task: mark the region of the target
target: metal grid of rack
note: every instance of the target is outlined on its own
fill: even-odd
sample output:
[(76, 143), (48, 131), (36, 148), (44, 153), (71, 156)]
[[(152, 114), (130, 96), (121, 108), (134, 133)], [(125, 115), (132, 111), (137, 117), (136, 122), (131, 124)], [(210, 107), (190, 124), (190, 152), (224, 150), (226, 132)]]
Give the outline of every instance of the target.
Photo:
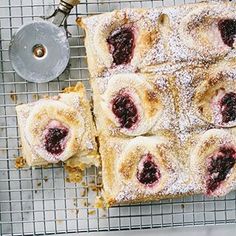
[(122, 8), (139, 7), (154, 7), (184, 3), (186, 1), (164, 0), (82, 0), (80, 5), (74, 9), (68, 19), (68, 30), (73, 34), (69, 40), (71, 51), (70, 62), (64, 73), (54, 81), (43, 84), (36, 84), (27, 82), (18, 77), (11, 67), (8, 55), (8, 46), (13, 33), (19, 26), (32, 20), (36, 20), (41, 16), (50, 15), (59, 1), (51, 0), (1, 0), (0, 5), (0, 109), (0, 235), (39, 235), (81, 232), (121, 230), (186, 226), (236, 223), (236, 192), (232, 192), (225, 197), (215, 199), (205, 197), (200, 195), (171, 200), (165, 200), (154, 203), (137, 204), (130, 206), (121, 205), (107, 210), (95, 209), (93, 205), (93, 200), (96, 194), (89, 186), (95, 187), (102, 181), (96, 168), (87, 169), (82, 184), (74, 184), (66, 182), (64, 169), (58, 165), (51, 168), (21, 169), (15, 169), (15, 160), (20, 154), (20, 143), (15, 111), (15, 105), (35, 100), (44, 95), (53, 95), (65, 87), (72, 85), (79, 81), (84, 81), (89, 94), (88, 75), (85, 50), (83, 43), (84, 32), (77, 27), (75, 23), (76, 16), (90, 15)]

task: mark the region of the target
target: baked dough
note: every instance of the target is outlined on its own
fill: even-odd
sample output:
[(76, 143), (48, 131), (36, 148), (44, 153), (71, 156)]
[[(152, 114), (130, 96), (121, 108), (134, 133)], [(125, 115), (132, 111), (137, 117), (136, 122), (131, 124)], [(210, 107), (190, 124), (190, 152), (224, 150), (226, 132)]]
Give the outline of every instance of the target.
[[(100, 16), (96, 16), (85, 18), (78, 18), (76, 23), (86, 30), (85, 44), (87, 53), (89, 70), (92, 77), (101, 75), (108, 69), (115, 71), (125, 70), (128, 71), (135, 71), (142, 62), (143, 59), (155, 42), (158, 43), (160, 35), (158, 29), (158, 14), (155, 21), (152, 17), (154, 16), (147, 17), (149, 13), (148, 10), (142, 9), (123, 9), (125, 10), (115, 11), (103, 14)], [(160, 58), (162, 53), (160, 49)], [(121, 48), (120, 53), (118, 48)]]
[(236, 78), (235, 80), (236, 70), (235, 63), (223, 62), (225, 63), (220, 63), (216, 66), (214, 66), (208, 70), (205, 74), (205, 79), (198, 84), (193, 101), (197, 111), (200, 117), (206, 121), (217, 126), (224, 127), (231, 127), (236, 126)]
[[(196, 51), (196, 55), (206, 59), (209, 58), (215, 58), (226, 55), (233, 48), (235, 48), (234, 42), (228, 42), (224, 39), (225, 27), (230, 27), (230, 21), (236, 21), (235, 10), (236, 7), (235, 4), (220, 4), (214, 3), (212, 4), (206, 3), (204, 4), (200, 4), (194, 9), (187, 14), (181, 21), (178, 32), (179, 32), (180, 38), (184, 45), (190, 49)], [(233, 31), (233, 28), (230, 29)]]
[(102, 169), (104, 189), (103, 195), (108, 205), (126, 202), (131, 203), (141, 201), (158, 200), (164, 198), (203, 193), (207, 196), (221, 196), (236, 188), (235, 142), (236, 91), (235, 68), (236, 68), (235, 51), (236, 19), (236, 3), (220, 2), (208, 2), (154, 9), (126, 9), (89, 17), (77, 19), (78, 24), (85, 29), (85, 43), (93, 93), (94, 112), (99, 138), (99, 143), (102, 160)]
[(93, 90), (94, 104), (94, 112), (99, 133), (114, 136), (136, 136), (146, 134), (153, 134), (162, 129), (171, 129), (175, 119), (175, 115), (172, 95), (164, 84), (168, 83), (164, 77), (154, 75), (127, 73), (117, 74), (112, 76), (103, 78), (97, 78), (91, 81)]
[(86, 97), (86, 92), (84, 87), (80, 82), (74, 87), (68, 88), (57, 96), (49, 98), (41, 99), (35, 102), (27, 104), (19, 105), (16, 107), (21, 139), (23, 156), (26, 160), (29, 166), (33, 166), (46, 165), (52, 163), (64, 162), (69, 166), (75, 167), (83, 163), (88, 166), (94, 164), (99, 167), (99, 158), (97, 152), (97, 145), (95, 141), (95, 128), (92, 119), (89, 103)]
[(195, 177), (195, 180), (198, 186), (202, 186), (201, 187), (202, 192), (209, 196), (223, 196), (232, 190), (236, 188), (236, 144), (235, 127), (233, 130), (213, 129), (207, 131), (201, 135), (198, 139), (196, 146), (191, 150), (190, 160), (191, 168)]
[[(188, 4), (172, 7), (152, 9), (126, 9), (89, 17), (77, 19), (77, 24), (86, 30), (85, 44), (87, 53), (89, 70), (92, 77), (98, 77), (123, 71), (126, 72), (146, 71), (148, 66), (161, 66), (164, 64), (172, 62), (214, 62), (214, 60), (222, 58), (226, 56), (235, 57), (235, 49), (234, 36), (236, 33), (236, 17), (235, 15), (236, 7), (235, 3), (222, 2), (208, 2), (192, 4)], [(114, 63), (114, 55), (123, 55), (122, 59), (118, 64)], [(113, 37), (111, 42), (110, 37)], [(123, 29), (129, 29), (129, 31)]]
[(185, 170), (187, 166), (182, 165), (182, 162), (178, 160), (178, 142), (174, 139), (169, 139), (169, 137), (164, 134), (159, 134), (161, 135), (145, 137), (141, 136), (134, 138), (120, 139), (122, 138), (112, 138), (100, 137), (101, 149), (100, 147), (103, 165), (102, 172), (103, 176), (104, 194), (106, 202), (110, 205), (121, 202), (130, 202), (145, 201), (161, 199), (167, 196), (171, 197), (175, 195), (179, 196), (183, 194), (189, 194), (193, 191), (190, 179)]
[[(218, 83), (230, 92), (235, 92), (235, 60), (224, 60), (215, 64), (203, 65), (205, 64), (193, 65), (189, 64), (170, 67), (170, 65), (156, 68), (154, 72), (144, 74), (130, 73), (114, 74), (114, 76), (91, 79), (92, 86), (94, 93), (94, 109), (99, 135), (100, 150), (102, 158), (103, 168), (104, 197), (109, 206), (121, 202), (131, 202), (146, 201), (192, 194), (204, 193), (205, 195), (218, 196), (224, 195), (235, 188), (233, 177), (220, 184), (220, 193), (216, 191), (209, 193), (206, 189), (206, 180), (208, 175), (201, 169), (201, 173), (197, 168), (203, 161), (195, 151), (206, 149), (200, 144), (208, 132), (224, 133), (230, 133), (231, 139), (235, 139), (235, 133), (233, 126), (226, 126), (228, 131), (221, 129), (217, 131), (218, 125), (204, 118), (204, 114), (199, 112), (197, 106), (201, 103), (196, 99), (199, 95), (204, 104), (208, 104), (208, 97), (205, 91), (213, 91), (218, 88)], [(112, 118), (107, 115), (107, 109), (115, 94), (121, 89), (125, 87), (134, 87), (136, 94), (143, 94), (148, 87), (148, 85), (152, 87), (153, 92), (157, 94), (161, 102), (160, 111), (153, 126), (141, 135), (147, 135), (144, 138), (139, 134), (125, 133), (112, 127)], [(147, 192), (147, 188), (138, 182), (135, 170), (142, 164), (138, 164), (144, 150), (151, 150), (150, 152), (155, 153), (152, 148), (154, 143), (158, 146), (162, 141), (168, 143), (165, 149), (169, 151), (166, 158), (182, 173), (176, 175), (172, 172), (166, 172), (165, 165), (160, 161), (163, 159), (153, 159), (158, 163), (160, 162), (163, 167), (162, 172), (165, 173), (163, 176), (169, 175), (176, 180), (176, 184), (169, 183), (167, 184), (164, 177), (157, 188), (150, 188)], [(149, 104), (146, 104), (145, 99), (140, 99), (140, 106), (149, 108), (154, 107)], [(236, 170), (232, 168), (232, 176), (236, 175)], [(210, 155), (204, 154), (203, 158), (207, 159)], [(163, 189), (166, 183), (168, 187), (168, 191)], [(215, 94), (215, 91), (208, 94)], [(206, 167), (206, 163), (201, 165)]]

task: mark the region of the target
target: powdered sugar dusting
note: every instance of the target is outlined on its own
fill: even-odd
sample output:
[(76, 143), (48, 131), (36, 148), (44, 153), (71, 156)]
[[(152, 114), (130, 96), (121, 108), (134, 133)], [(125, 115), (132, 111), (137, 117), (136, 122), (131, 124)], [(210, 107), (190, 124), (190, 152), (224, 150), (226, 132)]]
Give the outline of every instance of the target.
[[(179, 162), (179, 166), (175, 166), (171, 177), (161, 191), (156, 191), (155, 187), (149, 188), (137, 187), (137, 184), (132, 181), (125, 183), (119, 180), (120, 186), (112, 193), (117, 202), (164, 198), (169, 196), (199, 193), (204, 192), (203, 181), (195, 181), (196, 170), (191, 169), (190, 156), (202, 135), (207, 131), (217, 127), (211, 123), (219, 124), (222, 120), (219, 106), (213, 106), (214, 123), (207, 121), (198, 111), (194, 102), (196, 91), (200, 83), (209, 78), (205, 77), (205, 71), (212, 73), (215, 62), (219, 68), (221, 63), (228, 61), (235, 57), (236, 50), (223, 44), (218, 24), (221, 18), (235, 18), (236, 5), (225, 3), (211, 2), (178, 6), (169, 8), (147, 9), (126, 9), (84, 19), (85, 28), (88, 33), (87, 40), (95, 58), (100, 58), (93, 66), (94, 71), (92, 75), (95, 79), (99, 89), (99, 97), (106, 92), (109, 80), (116, 74), (134, 73), (145, 74), (148, 83), (154, 85), (164, 108), (152, 128), (142, 135), (149, 136), (158, 136), (161, 132), (168, 133), (171, 139), (177, 141), (173, 146), (176, 150), (176, 158)], [(136, 47), (146, 43), (145, 47), (136, 49), (131, 62), (123, 65), (115, 66), (111, 63), (109, 67), (98, 53), (97, 47), (101, 45), (94, 45), (96, 40), (93, 31), (110, 33), (114, 28), (122, 26), (124, 17), (126, 19), (125, 24), (133, 24), (140, 35), (145, 31), (150, 34), (150, 40), (142, 39)], [(107, 139), (113, 140), (119, 137), (124, 137), (113, 145), (116, 154), (112, 171), (117, 172), (118, 161), (126, 145), (132, 138), (127, 135), (121, 135), (118, 128), (108, 127), (105, 122), (104, 130), (108, 129)], [(228, 76), (235, 81), (236, 70), (230, 64)], [(96, 116), (105, 116), (102, 112)], [(198, 178), (205, 179), (204, 174)], [(104, 59), (108, 56), (104, 51)], [(229, 184), (228, 190), (234, 185)], [(101, 34), (105, 42), (105, 36)], [(140, 108), (143, 105), (141, 100)], [(96, 78), (98, 74), (100, 78)]]

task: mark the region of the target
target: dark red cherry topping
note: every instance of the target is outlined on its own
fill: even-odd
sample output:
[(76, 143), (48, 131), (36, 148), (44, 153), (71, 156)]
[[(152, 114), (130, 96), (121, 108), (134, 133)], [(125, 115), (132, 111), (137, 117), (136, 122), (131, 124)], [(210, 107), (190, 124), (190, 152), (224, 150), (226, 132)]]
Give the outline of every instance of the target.
[(137, 171), (137, 178), (141, 184), (150, 185), (158, 181), (159, 180), (161, 175), (159, 170), (157, 166), (154, 162), (153, 159), (153, 157), (150, 153), (142, 157), (143, 160), (143, 158), (145, 159), (143, 163), (142, 169)]
[(230, 19), (226, 19), (224, 20), (220, 20), (218, 23), (218, 27), (221, 34), (222, 39), (225, 44), (230, 47), (233, 47), (234, 40), (236, 33), (236, 20)]
[(119, 120), (120, 126), (121, 128), (125, 128), (129, 129), (130, 128), (137, 122), (138, 118), (138, 112), (136, 107), (130, 95), (128, 94), (126, 94), (121, 91), (114, 99), (112, 102), (112, 111)]
[(134, 42), (134, 35), (132, 27), (122, 27), (117, 30), (113, 31), (109, 37), (108, 37), (107, 41), (109, 45), (110, 52), (112, 55), (114, 64), (117, 65), (126, 64), (130, 62), (133, 56)]
[(224, 181), (226, 177), (235, 164), (236, 162), (236, 153), (234, 149), (229, 147), (221, 147), (218, 154), (211, 157), (210, 158), (210, 162), (207, 169), (208, 174), (207, 183), (206, 181), (207, 189), (207, 194), (209, 194), (213, 192), (218, 188), (222, 181)]
[(68, 129), (64, 127), (62, 128), (58, 128), (54, 127), (56, 128), (49, 128), (47, 133), (45, 136), (45, 147), (48, 152), (54, 155), (58, 155), (62, 153), (64, 149), (63, 141), (66, 137), (68, 134)]
[(222, 120), (223, 123), (228, 123), (228, 122), (236, 120), (236, 93), (230, 92), (231, 93), (226, 93), (221, 100), (220, 105), (221, 106)]

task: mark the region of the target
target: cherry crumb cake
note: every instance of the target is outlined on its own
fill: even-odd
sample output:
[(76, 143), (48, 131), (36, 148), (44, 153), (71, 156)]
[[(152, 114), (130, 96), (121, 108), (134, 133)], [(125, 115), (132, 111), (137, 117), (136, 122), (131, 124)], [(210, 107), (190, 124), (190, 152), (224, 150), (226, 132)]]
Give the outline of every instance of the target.
[[(221, 196), (236, 188), (236, 53), (235, 48), (236, 26), (236, 7), (235, 3), (217, 2), (209, 2), (165, 8), (151, 9), (126, 9), (84, 18), (78, 18), (77, 22), (86, 32), (85, 43), (93, 93), (95, 119), (99, 138), (99, 150), (102, 158), (103, 196), (108, 205), (127, 202), (146, 201), (179, 196), (202, 193), (208, 196)], [(30, 139), (34, 146), (39, 146), (37, 151), (41, 156), (42, 150), (39, 140), (32, 135)], [(33, 123), (30, 118), (27, 124), (29, 130), (28, 135), (33, 134), (30, 129), (29, 122)]]
[(94, 165), (99, 166), (99, 156), (97, 152), (97, 144), (95, 140), (96, 133), (90, 108), (89, 102), (86, 97), (86, 90), (82, 83), (78, 83), (75, 87), (66, 88), (63, 92), (53, 97), (48, 97), (28, 104), (18, 105), (16, 108), (21, 139), (23, 156), (29, 166), (42, 166), (54, 163), (63, 162), (66, 164), (67, 169), (77, 168), (81, 170), (89, 166)]

